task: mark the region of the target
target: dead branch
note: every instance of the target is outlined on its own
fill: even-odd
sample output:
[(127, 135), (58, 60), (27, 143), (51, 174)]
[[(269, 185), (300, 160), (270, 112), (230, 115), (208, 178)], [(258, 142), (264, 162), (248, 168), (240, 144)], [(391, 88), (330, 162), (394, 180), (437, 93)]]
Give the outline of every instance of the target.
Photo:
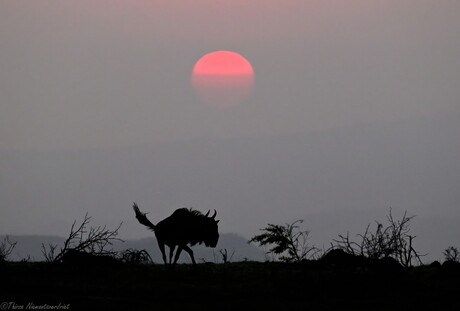
[(65, 253), (71, 249), (76, 251), (89, 253), (95, 255), (104, 255), (115, 256), (117, 252), (107, 248), (113, 245), (113, 242), (118, 241), (125, 242), (121, 239), (117, 238), (118, 232), (122, 225), (121, 223), (113, 230), (109, 230), (106, 226), (90, 227), (88, 228), (91, 218), (86, 213), (80, 225), (76, 229), (76, 219), (72, 224), (69, 235), (65, 241), (63, 247), (56, 253), (57, 246), (51, 244), (46, 247), (42, 243), (42, 251), (46, 261), (57, 262), (61, 261)]

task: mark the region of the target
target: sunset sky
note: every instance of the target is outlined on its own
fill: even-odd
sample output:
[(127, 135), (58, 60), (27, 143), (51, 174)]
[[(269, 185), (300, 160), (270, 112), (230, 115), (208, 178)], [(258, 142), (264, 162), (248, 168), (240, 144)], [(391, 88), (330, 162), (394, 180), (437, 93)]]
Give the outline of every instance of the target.
[[(391, 205), (433, 215), (458, 215), (460, 173), (456, 135), (460, 130), (456, 117), (460, 116), (460, 0), (287, 0), (192, 0), (49, 0), (31, 1), (1, 0), (0, 5), (0, 151), (4, 155), (0, 159), (0, 232), (64, 234), (68, 225), (61, 222), (79, 217), (92, 205), (94, 215), (101, 217), (111, 207), (110, 224), (132, 217), (129, 204), (137, 200), (143, 210), (153, 212), (158, 207), (158, 218), (166, 216), (175, 208), (185, 206), (220, 210), (223, 231), (241, 232), (247, 236), (268, 222), (282, 222), (305, 217), (310, 213), (354, 208), (386, 208)], [(252, 65), (255, 77), (252, 91), (241, 103), (224, 108), (206, 104), (193, 88), (192, 79), (193, 66), (205, 53), (228, 49), (243, 55)], [(94, 180), (81, 153), (114, 153), (118, 150), (139, 150), (149, 148), (160, 154), (112, 158), (93, 166), (112, 177), (97, 182), (100, 187), (90, 185)], [(228, 158), (216, 158), (204, 148), (191, 151), (191, 163), (166, 149), (175, 144), (182, 146), (202, 146), (196, 140), (207, 146), (226, 145)], [(347, 143), (354, 135), (341, 138), (340, 133), (356, 133), (369, 136), (361, 149)], [(357, 171), (365, 177), (350, 177), (351, 167), (343, 158), (354, 161), (357, 149), (369, 159), (355, 163)], [(387, 135), (393, 124), (406, 128), (408, 132), (391, 134), (383, 146), (373, 135)], [(292, 162), (311, 165), (314, 177), (296, 175), (299, 170), (290, 166)], [(309, 144), (294, 143), (285, 146), (272, 140), (299, 135)], [(143, 170), (131, 168), (133, 161), (142, 168), (155, 170), (138, 180), (125, 181)], [(244, 175), (255, 167), (245, 162), (248, 157), (256, 157), (261, 165), (259, 173)], [(127, 222), (127, 235), (138, 236), (145, 232), (133, 222)], [(66, 156), (49, 167), (43, 163), (61, 153)], [(280, 196), (259, 201), (254, 196), (277, 192)], [(256, 215), (240, 223), (239, 217), (253, 208)], [(322, 141), (322, 133), (338, 133), (333, 139)], [(404, 149), (415, 139), (418, 147), (405, 153)], [(239, 145), (244, 140), (267, 142), (251, 151), (257, 144), (245, 142)], [(155, 172), (159, 165), (167, 171), (158, 176)], [(223, 171), (210, 170), (209, 162)], [(424, 156), (422, 160), (411, 161), (412, 156)], [(174, 179), (166, 167), (173, 167)], [(111, 187), (114, 181), (127, 183)], [(310, 203), (314, 206), (308, 211), (304, 207)], [(216, 146), (216, 155), (224, 151)], [(26, 222), (20, 216), (29, 215)]]
[[(5, 0), (0, 5), (0, 35), (1, 149), (70, 149), (103, 148), (199, 137), (234, 137), (299, 132), (425, 115), (444, 109), (459, 109), (460, 43), (458, 15), (460, 5), (457, 1), (391, 0), (312, 1), (234, 0), (161, 1), (155, 0), (19, 1)], [(251, 98), (237, 109), (225, 111), (215, 111), (198, 103), (190, 83), (191, 71), (195, 62), (207, 52), (223, 49), (232, 50), (242, 54), (252, 63), (256, 76), (256, 85)]]

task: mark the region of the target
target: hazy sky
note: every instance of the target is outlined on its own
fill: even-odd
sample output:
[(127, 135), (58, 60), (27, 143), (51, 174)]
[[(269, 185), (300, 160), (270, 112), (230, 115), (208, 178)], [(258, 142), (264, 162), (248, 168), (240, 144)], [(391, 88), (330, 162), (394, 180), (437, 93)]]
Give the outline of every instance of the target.
[[(34, 1), (0, 0), (0, 233), (18, 233), (65, 234), (71, 222), (88, 211), (103, 223), (114, 224), (125, 221), (126, 236), (144, 236), (150, 234), (135, 222), (130, 206), (134, 200), (157, 221), (182, 206), (219, 210), (222, 231), (252, 235), (267, 222), (282, 223), (314, 213), (394, 207), (427, 216), (458, 217), (460, 176), (460, 0), (226, 0), (40, 0)], [(250, 61), (256, 74), (253, 92), (240, 106), (224, 109), (210, 107), (197, 98), (191, 83), (191, 74), (195, 62), (208, 52), (227, 49), (240, 53)]]
[[(67, 149), (100, 148), (200, 137), (234, 137), (285, 133), (425, 115), (442, 108), (458, 108), (460, 72), (460, 23), (458, 19), (460, 5), (458, 1), (393, 0), (303, 1), (242, 0), (226, 1), (206, 0), (184, 1), (132, 0), (24, 1), (4, 0), (0, 2), (0, 136), (1, 149)], [(195, 61), (208, 51), (227, 49), (242, 53), (254, 66), (256, 83), (252, 96), (238, 108), (223, 110), (211, 109), (197, 100), (190, 83), (190, 75)]]

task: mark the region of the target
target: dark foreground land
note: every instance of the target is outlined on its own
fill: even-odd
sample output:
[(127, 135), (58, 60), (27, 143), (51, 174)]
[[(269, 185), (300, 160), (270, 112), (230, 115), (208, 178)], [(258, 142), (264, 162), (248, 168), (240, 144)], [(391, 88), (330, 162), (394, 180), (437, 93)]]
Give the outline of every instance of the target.
[(296, 310), (458, 310), (460, 306), (460, 265), (426, 266), (411, 268), (379, 268), (347, 267), (309, 262), (301, 264), (263, 263), (248, 262), (223, 264), (178, 265), (174, 271), (166, 271), (162, 265), (105, 264), (96, 266), (71, 266), (62, 264), (17, 262), (0, 265), (1, 290), (0, 295), (0, 309), (5, 310), (31, 310), (35, 309), (74, 310)]

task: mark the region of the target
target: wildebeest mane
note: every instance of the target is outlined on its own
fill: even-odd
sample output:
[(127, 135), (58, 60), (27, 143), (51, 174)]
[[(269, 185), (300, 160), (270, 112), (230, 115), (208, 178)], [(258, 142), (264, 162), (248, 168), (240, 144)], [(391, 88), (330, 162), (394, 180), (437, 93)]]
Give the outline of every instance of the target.
[(192, 208), (187, 208), (183, 207), (185, 208), (180, 208), (175, 210), (171, 216), (176, 215), (174, 216), (194, 217), (192, 216), (201, 217), (206, 217), (203, 213), (197, 210), (195, 210)]
[(175, 218), (183, 218), (184, 224), (187, 228), (187, 233), (189, 241), (187, 242), (192, 246), (197, 244), (201, 244), (204, 242), (203, 227), (208, 217), (201, 212), (192, 208), (187, 208), (183, 207), (185, 208), (180, 208), (174, 211), (170, 217)]

